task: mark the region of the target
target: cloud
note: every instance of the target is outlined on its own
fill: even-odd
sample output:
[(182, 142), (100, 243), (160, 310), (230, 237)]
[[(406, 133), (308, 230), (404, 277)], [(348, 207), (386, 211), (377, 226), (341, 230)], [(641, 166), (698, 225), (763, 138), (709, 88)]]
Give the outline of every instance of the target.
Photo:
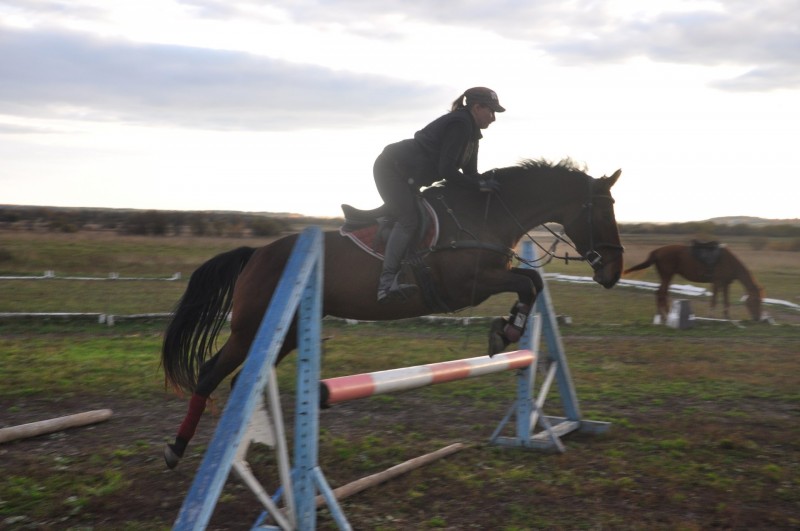
[(22, 125), (5, 123), (0, 123), (0, 135), (8, 134), (8, 135), (31, 134), (42, 134), (53, 133), (53, 130), (46, 128)]
[(797, 67), (781, 66), (770, 66), (766, 67), (752, 69), (737, 77), (725, 80), (721, 80), (713, 84), (713, 86), (722, 90), (746, 92), (759, 92), (796, 87), (800, 87), (800, 71)]
[(447, 93), (443, 88), (371, 75), (332, 71), (319, 66), (301, 65), (239, 52), (160, 44), (136, 44), (121, 40), (96, 38), (85, 34), (50, 29), (33, 31), (4, 29), (0, 35), (0, 112), (25, 116), (164, 124), (211, 129), (268, 130), (288, 130), (311, 127), (354, 126), (378, 119), (387, 120), (401, 116), (409, 105), (427, 106), (442, 101)]
[[(27, 30), (0, 27), (0, 113), (27, 117), (109, 121), (211, 129), (268, 131), (357, 126), (407, 118), (408, 110), (439, 108), (454, 96), (444, 81), (422, 83), (303, 64), (236, 51), (177, 45), (142, 43), (63, 30), (53, 26), (99, 28), (98, 34), (113, 35), (123, 32), (114, 4), (51, 0), (44, 2), (10, 0), (3, 5), (9, 14), (27, 21)], [(317, 0), (274, 0), (267, 5), (261, 0), (182, 0), (164, 6), (178, 7), (185, 23), (220, 21), (233, 28), (239, 21), (268, 31), (276, 25), (294, 24), (320, 32), (355, 34), (382, 45), (412, 38), (407, 29), (420, 24), (489, 32), (523, 43), (557, 63), (571, 65), (618, 64), (637, 57), (665, 63), (729, 67), (741, 73), (735, 77), (712, 81), (710, 87), (727, 91), (763, 91), (800, 88), (800, 29), (795, 22), (797, 0), (729, 0), (723, 3), (704, 1), (678, 3), (656, 10), (647, 3), (618, 10), (613, 2), (592, 0), (543, 0), (538, 2), (457, 0), (434, 2), (419, 0), (339, 0), (334, 3)]]
[(713, 10), (705, 9), (663, 13), (652, 16), (611, 20), (582, 36), (573, 35), (544, 43), (543, 47), (552, 58), (568, 64), (619, 62), (636, 57), (644, 57), (655, 62), (710, 66), (738, 66), (758, 72), (758, 83), (749, 75), (715, 82), (711, 86), (726, 90), (765, 90), (800, 87), (797, 76), (786, 74), (800, 69), (800, 27), (796, 23), (797, 2), (773, 3), (769, 2), (745, 3), (732, 1), (722, 4), (726, 10)]
[[(798, 2), (777, 0), (727, 0), (723, 2), (703, 1), (659, 4), (658, 10), (645, 2), (631, 9), (630, 4), (618, 9), (613, 2), (592, 0), (519, 2), (510, 0), (491, 2), (472, 0), (444, 0), (440, 2), (399, 0), (379, 2), (364, 0), (339, 0), (335, 4), (319, 0), (289, 1), (274, 0), (270, 5), (298, 24), (324, 27), (334, 24), (354, 33), (365, 34), (370, 27), (376, 36), (381, 36), (382, 20), (389, 16), (447, 26), (455, 26), (493, 32), (504, 37), (529, 43), (532, 48), (542, 50), (555, 62), (569, 65), (584, 64), (620, 63), (632, 58), (646, 58), (655, 62), (711, 66), (737, 66), (759, 72), (757, 84), (750, 75), (720, 81), (712, 85), (726, 90), (765, 90), (799, 87), (796, 77), (785, 73), (800, 69), (800, 27), (797, 23)], [(231, 17), (242, 16), (261, 1), (241, 0), (226, 14)], [(226, 0), (195, 0), (186, 3), (201, 5), (211, 12), (231, 4)]]

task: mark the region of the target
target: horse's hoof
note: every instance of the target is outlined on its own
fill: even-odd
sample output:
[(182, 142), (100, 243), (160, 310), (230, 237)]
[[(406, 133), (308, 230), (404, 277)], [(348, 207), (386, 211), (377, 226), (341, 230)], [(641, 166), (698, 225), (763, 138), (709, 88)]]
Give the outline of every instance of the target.
[(489, 341), (488, 354), (491, 357), (496, 354), (502, 352), (505, 348), (505, 343), (501, 335), (492, 333), (489, 337)]
[(170, 469), (174, 469), (178, 464), (181, 458), (173, 449), (172, 445), (168, 444), (164, 451), (164, 457), (166, 465)]
[(510, 343), (503, 333), (503, 331), (507, 323), (506, 319), (498, 318), (493, 320), (490, 327), (488, 342), (488, 354), (491, 358), (495, 354), (502, 352)]

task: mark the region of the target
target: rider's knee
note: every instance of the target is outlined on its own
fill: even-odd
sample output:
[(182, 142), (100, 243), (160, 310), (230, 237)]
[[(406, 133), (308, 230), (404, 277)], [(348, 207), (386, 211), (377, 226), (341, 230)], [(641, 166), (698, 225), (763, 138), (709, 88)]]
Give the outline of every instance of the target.
[(416, 231), (419, 226), (419, 222), (417, 218), (416, 213), (409, 215), (405, 215), (398, 217), (397, 222), (395, 223), (407, 231), (412, 232)]

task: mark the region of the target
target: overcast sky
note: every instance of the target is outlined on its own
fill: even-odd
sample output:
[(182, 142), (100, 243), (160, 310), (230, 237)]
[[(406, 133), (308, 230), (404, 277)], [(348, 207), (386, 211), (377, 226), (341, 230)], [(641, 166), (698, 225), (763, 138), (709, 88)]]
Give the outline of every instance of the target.
[(618, 221), (687, 221), (741, 215), (786, 219), (800, 216), (800, 0), (661, 1), (619, 0), (456, 1), (288, 0), (2, 0), (0, 16), (0, 204), (195, 210), (199, 209), (284, 212), (337, 217), (343, 201), (366, 209), (379, 205), (371, 166), (385, 144), (403, 139), (448, 110), (451, 101), (472, 85), (494, 88), (507, 110), (484, 132), (478, 169), (513, 165), (525, 158), (574, 159), (596, 177), (623, 169), (615, 191)]

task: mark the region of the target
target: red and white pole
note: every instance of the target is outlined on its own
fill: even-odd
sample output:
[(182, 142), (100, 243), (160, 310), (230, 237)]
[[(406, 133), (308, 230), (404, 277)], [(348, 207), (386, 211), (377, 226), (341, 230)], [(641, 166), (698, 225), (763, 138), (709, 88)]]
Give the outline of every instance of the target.
[(325, 407), (337, 403), (377, 395), (401, 391), (515, 369), (521, 369), (533, 364), (536, 355), (530, 350), (519, 350), (494, 355), (493, 357), (485, 356), (388, 370), (333, 378), (322, 380), (321, 406)]

